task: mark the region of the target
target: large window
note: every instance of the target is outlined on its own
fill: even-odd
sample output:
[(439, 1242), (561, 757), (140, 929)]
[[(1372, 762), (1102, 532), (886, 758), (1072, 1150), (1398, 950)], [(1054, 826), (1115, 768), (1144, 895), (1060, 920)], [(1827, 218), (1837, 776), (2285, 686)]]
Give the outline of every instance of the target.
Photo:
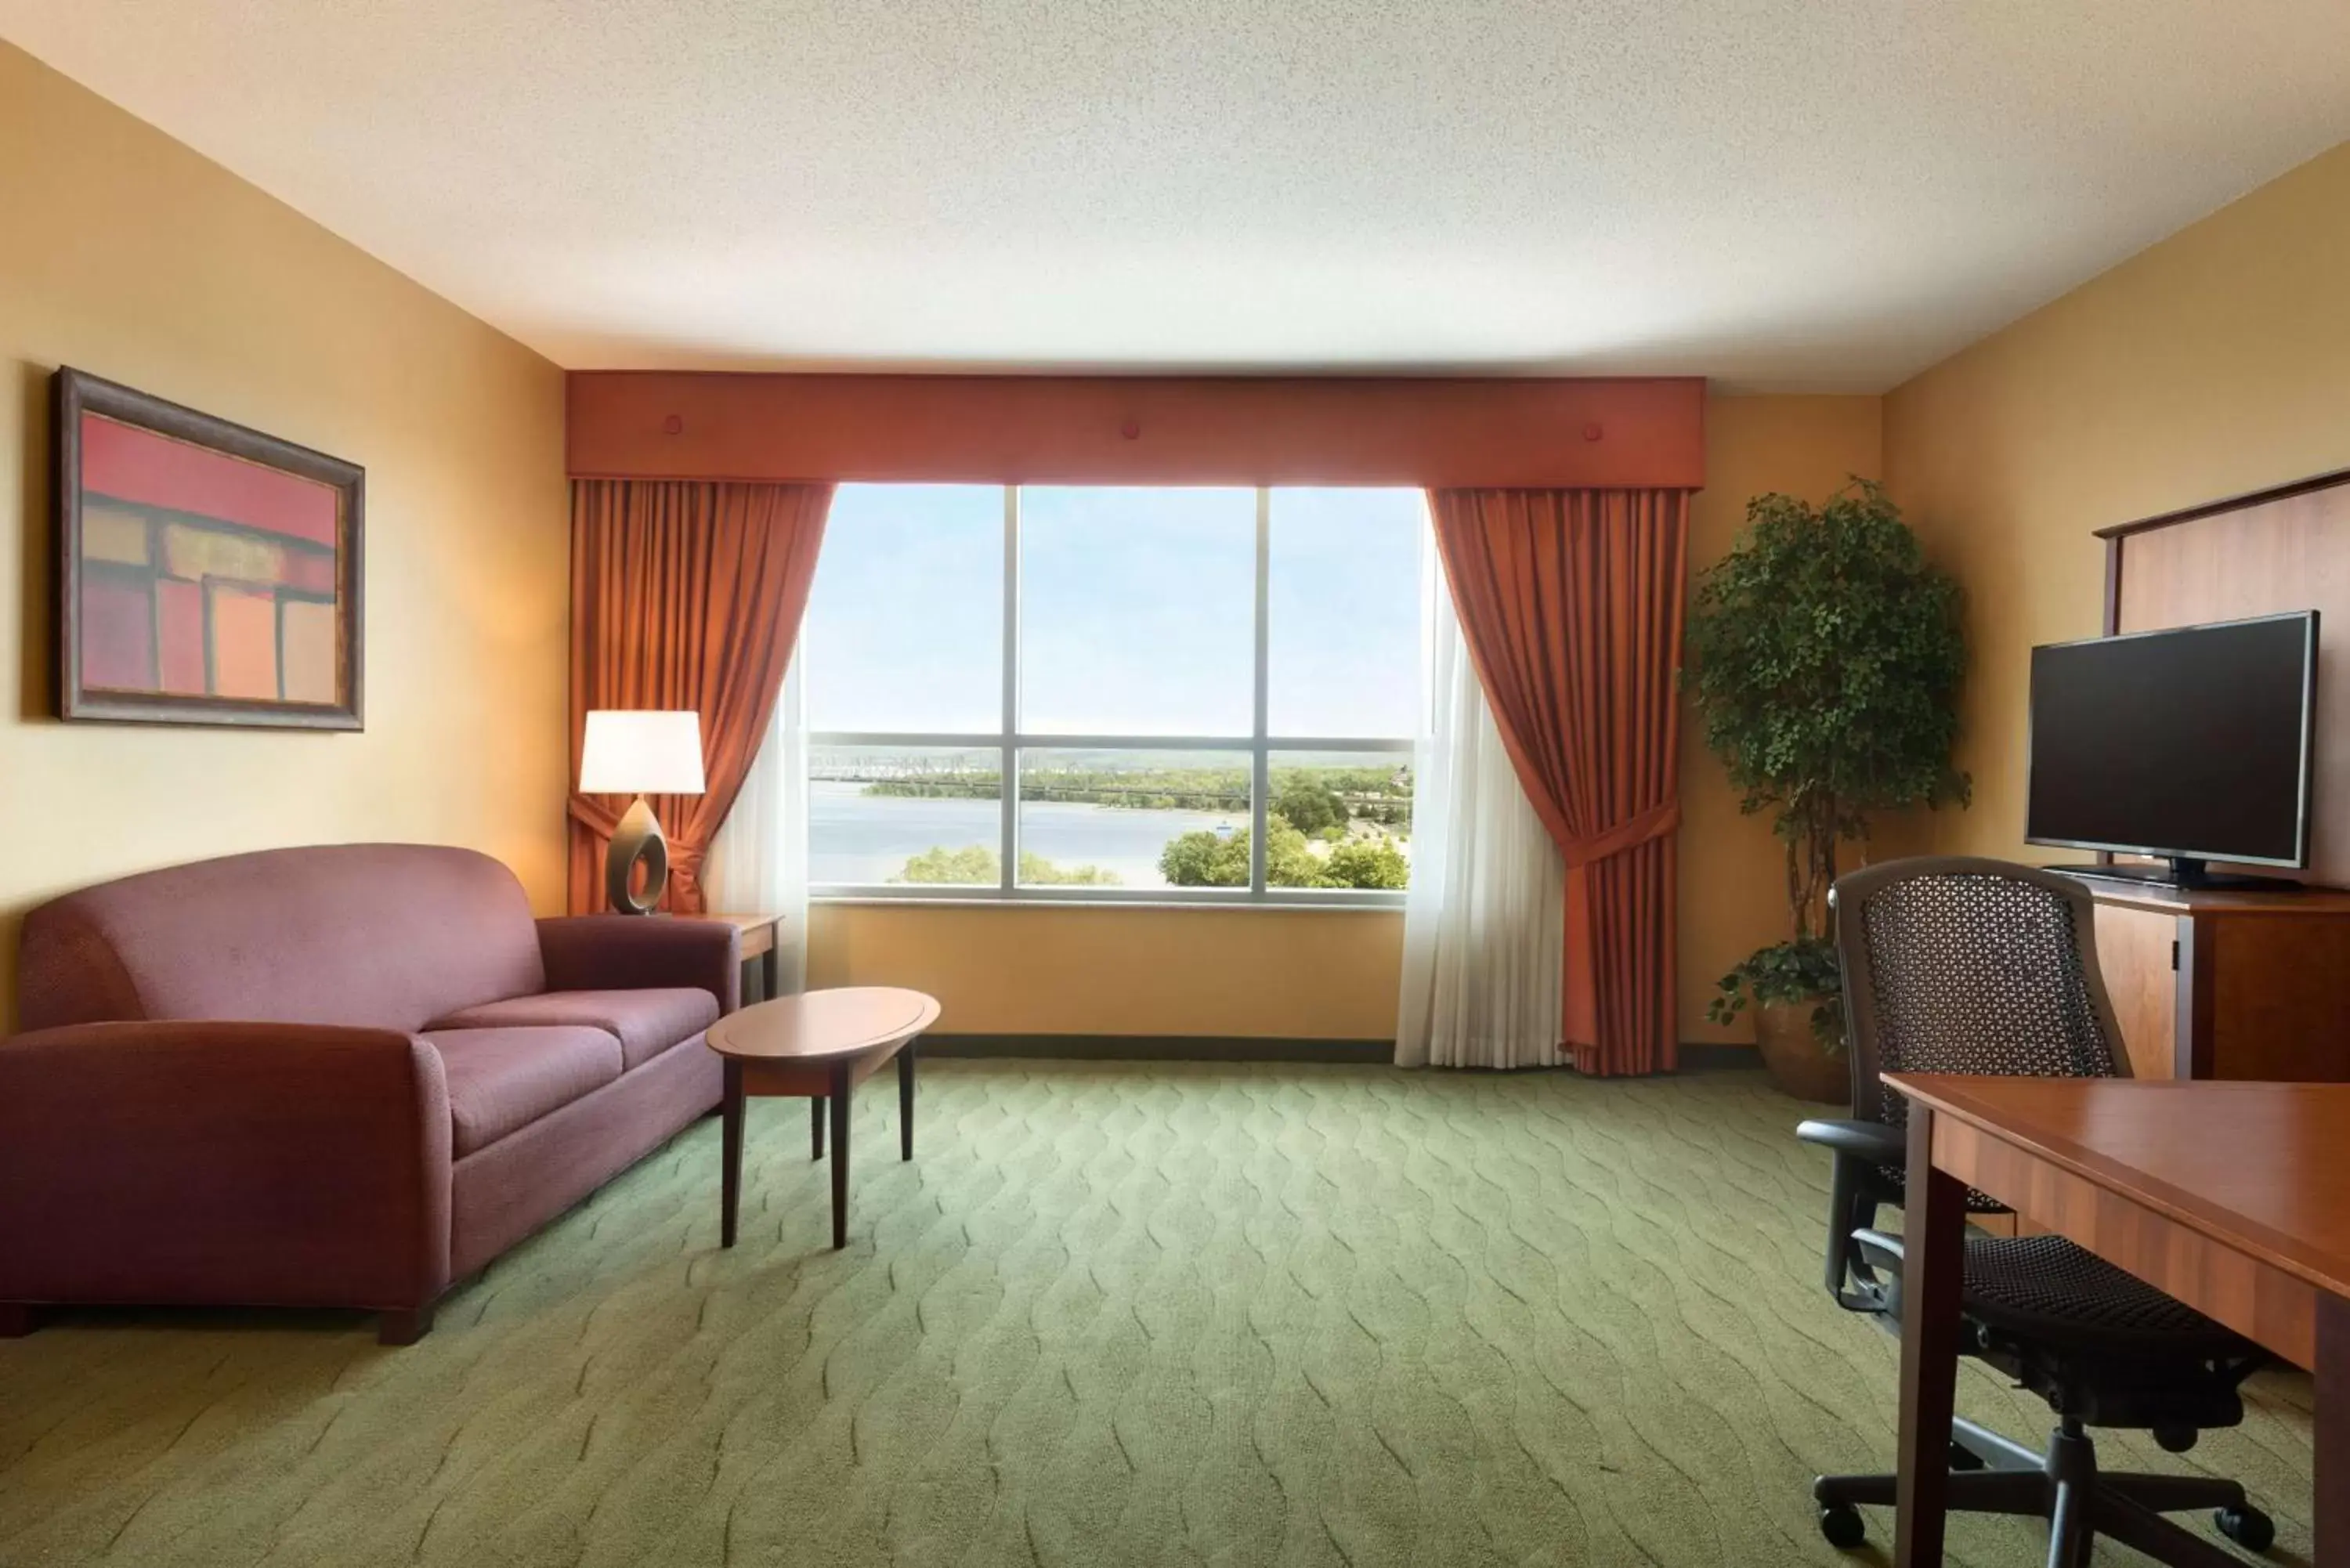
[(843, 485), (834, 502), (799, 653), (810, 719), (810, 882), (820, 895), (1394, 902), (1409, 881), (1412, 804), (1411, 741), (1421, 726), (1428, 518), (1419, 491)]

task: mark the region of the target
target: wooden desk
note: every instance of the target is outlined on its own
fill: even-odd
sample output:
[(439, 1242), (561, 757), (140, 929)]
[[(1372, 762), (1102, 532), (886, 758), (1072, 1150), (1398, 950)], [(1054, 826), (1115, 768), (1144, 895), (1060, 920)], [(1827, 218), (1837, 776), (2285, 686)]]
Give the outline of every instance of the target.
[(2315, 1562), (2324, 1568), (2350, 1563), (2350, 1085), (2165, 1082), (1887, 1074), (1883, 1080), (1910, 1101), (1896, 1563), (1914, 1568), (1942, 1563), (1949, 1441), (1956, 1373), (1965, 1189), (1972, 1185), (2316, 1375)]

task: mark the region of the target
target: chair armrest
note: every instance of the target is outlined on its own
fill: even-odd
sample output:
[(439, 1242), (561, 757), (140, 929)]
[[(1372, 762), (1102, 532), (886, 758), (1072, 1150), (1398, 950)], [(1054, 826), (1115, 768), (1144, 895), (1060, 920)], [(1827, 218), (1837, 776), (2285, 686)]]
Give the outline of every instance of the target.
[(1906, 1259), (1906, 1251), (1902, 1237), (1869, 1229), (1856, 1231), (1853, 1239), (1856, 1245), (1871, 1266), (1898, 1276)]
[(409, 1310), (431, 1303), (448, 1284), (452, 1125), (442, 1061), (431, 1045), (394, 1031), (276, 1023), (175, 1021), (80, 1023), (0, 1040), (0, 1301), (328, 1305)]
[(682, 917), (607, 915), (543, 918), (537, 925), (549, 991), (618, 990), (695, 986), (712, 993), (723, 1015), (740, 1006), (741, 976), (740, 933), (731, 923)]
[(1891, 1324), (1899, 1324), (1903, 1312), (1902, 1282), (1906, 1253), (1901, 1237), (1866, 1227), (1855, 1231), (1850, 1239), (1856, 1260), (1856, 1275), (1875, 1298), (1877, 1313)]
[(1907, 1158), (1907, 1137), (1903, 1129), (1873, 1121), (1851, 1119), (1806, 1119), (1797, 1128), (1797, 1137), (1804, 1141), (1829, 1148), (1841, 1155), (1850, 1155), (1876, 1164), (1903, 1167)]
[(1831, 1149), (1835, 1155), (1823, 1277), (1829, 1293), (1849, 1311), (1877, 1311), (1877, 1289), (1866, 1256), (1856, 1245), (1854, 1233), (1874, 1223), (1881, 1203), (1900, 1201), (1895, 1186), (1881, 1173), (1887, 1165), (1898, 1168), (1907, 1161), (1907, 1139), (1904, 1131), (1879, 1122), (1856, 1119), (1806, 1119), (1796, 1128), (1799, 1139)]

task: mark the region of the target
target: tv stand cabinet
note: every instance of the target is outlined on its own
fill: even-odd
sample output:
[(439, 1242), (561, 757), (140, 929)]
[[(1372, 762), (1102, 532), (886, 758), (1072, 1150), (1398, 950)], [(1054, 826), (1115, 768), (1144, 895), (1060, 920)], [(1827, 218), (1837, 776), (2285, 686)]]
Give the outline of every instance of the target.
[(2350, 1008), (2342, 988), (2350, 976), (2350, 892), (2317, 888), (2287, 892), (2191, 889), (2082, 877), (2095, 904), (2095, 947), (2134, 1073), (2138, 1077), (2297, 1081), (2350, 1081)]

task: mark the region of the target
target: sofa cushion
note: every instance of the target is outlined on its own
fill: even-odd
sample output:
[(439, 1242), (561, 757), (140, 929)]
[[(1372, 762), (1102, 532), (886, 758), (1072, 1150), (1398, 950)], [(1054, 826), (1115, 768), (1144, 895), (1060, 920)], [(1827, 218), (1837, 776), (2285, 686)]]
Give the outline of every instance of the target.
[(603, 1030), (619, 1040), (625, 1069), (633, 1069), (704, 1030), (720, 1017), (717, 1001), (701, 988), (652, 988), (629, 990), (556, 992), (483, 1003), (443, 1015), (426, 1025), (433, 1031), (541, 1026), (588, 1027)]
[(28, 913), (21, 935), (19, 1020), (23, 1029), (117, 1020), (223, 1020), (376, 1027), (412, 1033), (436, 1016), (481, 1002), (545, 990), (545, 969), (536, 925), (524, 890), (511, 870), (484, 854), (445, 846), (378, 844), (308, 846), (233, 856), (120, 878), (68, 894)]
[(600, 1029), (582, 1027), (518, 1027), (432, 1031), (419, 1036), (434, 1046), (442, 1057), (452, 1122), (452, 1153), (459, 1158), (488, 1146), (618, 1078), (623, 1070), (620, 1045), (615, 1036)]

